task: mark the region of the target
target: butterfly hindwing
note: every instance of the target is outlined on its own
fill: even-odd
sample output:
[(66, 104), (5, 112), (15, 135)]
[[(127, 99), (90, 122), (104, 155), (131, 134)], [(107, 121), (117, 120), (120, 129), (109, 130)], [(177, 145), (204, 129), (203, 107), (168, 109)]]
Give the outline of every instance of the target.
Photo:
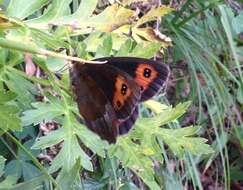
[(119, 134), (119, 135), (123, 135), (129, 132), (132, 127), (135, 123), (137, 119), (139, 114), (139, 110), (138, 106), (136, 106), (133, 112), (129, 117), (128, 119), (123, 122), (120, 123), (118, 128)]

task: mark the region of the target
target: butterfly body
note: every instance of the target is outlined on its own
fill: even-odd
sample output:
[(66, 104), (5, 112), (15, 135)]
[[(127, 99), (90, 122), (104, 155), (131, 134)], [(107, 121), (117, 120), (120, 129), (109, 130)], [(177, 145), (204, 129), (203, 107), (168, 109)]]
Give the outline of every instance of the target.
[(121, 57), (109, 57), (105, 58), (100, 58), (95, 61), (108, 61), (104, 64), (84, 64), (74, 63), (74, 64), (71, 70), (71, 78), (73, 90), (78, 104), (80, 114), (82, 115), (87, 126), (93, 131), (98, 134), (101, 138), (106, 140), (110, 143), (115, 143), (118, 135), (126, 134), (131, 128), (135, 122), (138, 116), (138, 104), (141, 102), (149, 99), (158, 93), (165, 84), (169, 74), (169, 70), (166, 65), (156, 61), (141, 58)]

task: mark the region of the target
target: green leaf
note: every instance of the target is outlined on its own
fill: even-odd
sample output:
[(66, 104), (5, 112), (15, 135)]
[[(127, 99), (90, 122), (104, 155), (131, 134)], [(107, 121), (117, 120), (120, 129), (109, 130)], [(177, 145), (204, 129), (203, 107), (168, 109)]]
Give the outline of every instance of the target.
[(59, 143), (65, 139), (67, 130), (67, 129), (63, 127), (61, 128), (60, 128), (47, 134), (46, 136), (43, 136), (39, 138), (37, 138), (35, 144), (31, 147), (34, 149), (44, 149), (48, 147), (50, 147)]
[(98, 154), (100, 156), (105, 157), (105, 149), (107, 149), (108, 145), (107, 141), (101, 140), (99, 136), (88, 129), (87, 127), (80, 124), (75, 124), (75, 132), (82, 142), (83, 142), (86, 147), (90, 148), (93, 152)]
[[(90, 17), (91, 19), (92, 14), (95, 10), (98, 2), (98, 0), (82, 0), (78, 8), (74, 14), (70, 15), (65, 15), (61, 17), (55, 17), (57, 18), (51, 21), (54, 23), (60, 25), (81, 25), (85, 28), (92, 25), (93, 24), (89, 22)], [(44, 21), (42, 24), (46, 24)], [(81, 26), (78, 26), (78, 28), (81, 28)]]
[(8, 91), (4, 92), (6, 91), (1, 91), (0, 89), (0, 104), (5, 103), (3, 102), (7, 102), (14, 99), (15, 97), (16, 99), (16, 94), (14, 92)]
[(0, 154), (0, 178), (2, 176), (4, 172), (4, 168), (6, 159), (2, 156)]
[[(161, 44), (160, 43), (156, 43), (150, 42), (152, 43), (148, 42), (150, 43), (141, 43), (137, 44), (135, 48), (133, 49), (131, 53), (127, 54), (130, 56), (135, 57), (148, 58), (148, 59), (154, 56), (156, 52), (160, 50), (161, 46)], [(143, 50), (147, 49), (146, 50), (146, 51)]]
[(88, 52), (87, 51), (87, 45), (83, 42), (79, 42), (81, 43), (78, 43), (77, 49), (77, 53), (78, 57), (86, 59), (87, 57)]
[(98, 45), (102, 43), (104, 35), (103, 37), (102, 34), (103, 33), (97, 32), (93, 32), (95, 33), (91, 33), (84, 41), (84, 44), (85, 42), (87, 48), (85, 49), (89, 52), (96, 52)]
[(79, 19), (83, 21), (84, 21), (90, 17), (94, 11), (97, 5), (98, 1), (99, 0), (82, 0), (79, 7), (77, 11), (75, 12), (74, 17)]
[[(139, 124), (143, 125), (147, 125), (151, 127), (155, 127), (167, 124), (168, 123), (174, 121), (184, 114), (189, 106), (190, 106), (191, 102), (186, 102), (184, 103), (180, 103), (174, 108), (172, 108), (170, 107), (162, 111), (157, 115), (152, 118), (154, 119), (148, 118), (143, 118), (138, 121), (138, 126)], [(144, 105), (153, 110), (154, 109), (154, 105), (148, 104), (149, 103), (145, 103)]]
[(158, 114), (162, 112), (167, 109), (171, 109), (169, 107), (165, 105), (160, 103), (160, 102), (153, 100), (149, 100), (145, 102), (144, 101), (144, 105), (150, 109), (155, 113)]
[(31, 163), (27, 162), (22, 162), (21, 165), (22, 165), (22, 169), (23, 177), (25, 181), (30, 180), (34, 177), (36, 177), (40, 175), (41, 174), (38, 168), (36, 168), (36, 166)]
[(41, 8), (49, 2), (49, 0), (30, 0), (32, 1), (26, 0), (11, 0), (7, 9), (7, 12), (9, 16), (16, 17), (20, 19), (23, 19), (29, 16)]
[[(41, 176), (39, 176), (32, 179), (31, 180), (20, 183), (19, 183), (16, 185), (12, 185), (12, 180), (13, 182), (14, 178), (13, 176), (7, 177), (8, 178), (5, 180), (5, 184), (0, 183), (0, 190), (24, 190), (22, 189), (26, 190), (37, 189), (35, 190), (42, 188), (43, 190), (44, 186), (44, 184), (43, 186), (45, 179), (46, 181), (46, 177), (43, 175)], [(6, 181), (7, 179), (9, 185), (6, 185)]]
[(191, 102), (186, 102), (182, 104), (178, 104), (175, 108), (164, 106), (154, 101), (145, 102), (146, 106), (156, 111), (159, 114), (151, 118), (143, 118), (139, 119), (136, 123), (136, 127), (127, 135), (118, 138), (117, 144), (112, 146), (109, 150), (109, 155), (117, 157), (121, 161), (123, 166), (130, 168), (134, 172), (141, 177), (144, 182), (152, 189), (160, 189), (154, 178), (154, 173), (152, 159), (151, 161), (150, 157), (155, 158), (160, 162), (164, 161), (160, 154), (160, 147), (157, 142), (157, 138), (161, 138), (170, 148), (174, 153), (180, 157), (184, 155), (186, 151), (196, 155), (203, 154), (208, 154), (213, 152), (209, 145), (206, 144), (206, 139), (197, 137), (193, 137), (198, 131), (201, 127), (189, 127), (178, 129), (164, 129), (159, 126), (166, 124), (175, 120), (185, 113)]
[(32, 106), (36, 109), (32, 109), (24, 111), (23, 114), (22, 119), (21, 117), (24, 126), (26, 126), (32, 124), (36, 125), (44, 121), (50, 121), (59, 116), (63, 114), (64, 106), (63, 108), (63, 103), (60, 99), (56, 98), (53, 98), (52, 102), (38, 102), (32, 103)]
[(117, 56), (125, 56), (129, 55), (129, 54), (132, 49), (132, 40), (131, 39), (127, 39), (120, 47), (116, 55)]
[[(80, 159), (81, 166), (88, 170), (92, 171), (93, 169), (92, 164), (88, 155), (81, 148), (77, 138), (76, 133), (77, 128), (76, 127), (75, 129), (73, 124), (77, 125), (77, 124), (73, 122), (72, 115), (69, 116), (64, 118), (65, 122), (64, 120), (63, 126), (59, 129), (50, 133), (46, 136), (38, 138), (38, 139), (35, 143), (32, 148), (39, 149), (43, 149), (49, 147), (50, 147), (59, 143), (63, 143), (62, 148), (56, 157), (55, 157), (49, 170), (52, 172), (56, 171), (60, 168), (64, 168), (64, 171), (69, 171), (73, 166), (77, 159), (81, 158)], [(91, 148), (95, 148), (92, 150), (95, 152), (97, 151), (100, 155), (104, 154), (103, 150), (101, 150), (103, 146), (97, 147), (102, 144), (97, 144), (102, 141), (101, 140), (95, 141), (91, 141), (90, 139), (95, 140), (90, 137), (92, 136), (85, 136), (89, 134), (90, 133), (83, 133), (81, 132), (85, 130), (81, 130), (78, 136), (82, 137), (82, 140), (88, 139), (84, 143)]]
[(121, 161), (123, 166), (129, 168), (143, 179), (143, 180), (150, 188), (151, 189), (160, 189), (154, 178), (153, 163), (151, 159), (146, 155), (144, 153), (142, 148), (131, 140), (125, 137), (121, 137), (123, 138), (118, 138), (118, 140), (117, 144), (112, 146), (109, 150), (109, 154), (112, 158), (114, 156), (116, 157)]
[(243, 12), (240, 12), (242, 13), (232, 19), (232, 27), (236, 34), (238, 34), (242, 32), (243, 32)]
[(243, 104), (243, 85), (239, 86), (239, 88), (237, 90), (237, 97), (236, 97), (238, 102), (241, 104)]
[(90, 17), (87, 21), (87, 23), (82, 23), (81, 21), (80, 25), (81, 27), (87, 25), (94, 27), (98, 30), (100, 31), (107, 32), (114, 30), (114, 26), (120, 26), (127, 22), (127, 20), (133, 16), (134, 15), (134, 11), (123, 7), (118, 5), (119, 4), (113, 4), (113, 5), (106, 7), (104, 11), (103, 11), (99, 14), (95, 16)]
[[(34, 40), (37, 41), (41, 41), (41, 45), (45, 45), (46, 48), (57, 49), (59, 49), (61, 47), (68, 47), (67, 43), (63, 40), (61, 35), (56, 31), (55, 32), (54, 34), (47, 31), (45, 31), (37, 29), (32, 28), (31, 30), (31, 34)], [(67, 36), (67, 34), (66, 30), (63, 35)], [(57, 30), (60, 31), (59, 28)]]
[(178, 129), (160, 129), (157, 134), (161, 137), (164, 141), (177, 156), (182, 157), (186, 151), (190, 152), (192, 154), (197, 155), (206, 154), (210, 154), (214, 152), (212, 148), (207, 144), (206, 145), (207, 139), (198, 137), (190, 137), (192, 136), (196, 134), (196, 133), (200, 128), (200, 126), (189, 126), (191, 127), (187, 127)]
[(17, 180), (15, 176), (8, 176), (1, 182), (0, 183), (0, 190), (9, 190), (7, 189), (12, 190), (13, 185), (17, 182)]
[(26, 107), (29, 107), (31, 102), (34, 101), (34, 94), (37, 94), (36, 87), (34, 84), (24, 78), (20, 75), (14, 72), (10, 69), (8, 69), (10, 68), (6, 69), (3, 77), (3, 81), (4, 81), (9, 89), (17, 95), (16, 99), (18, 100), (18, 104), (19, 103)]
[(17, 114), (19, 110), (18, 107), (10, 105), (0, 105), (0, 118), (1, 122), (0, 123), (0, 127), (2, 130), (6, 130), (10, 129), (14, 131), (20, 131), (22, 129), (21, 126), (21, 120), (17, 117), (16, 113)]
[(89, 157), (81, 148), (75, 135), (73, 135), (71, 129), (68, 129), (66, 132), (66, 137), (65, 135), (64, 142), (62, 148), (58, 154), (54, 159), (50, 168), (49, 167), (49, 172), (51, 172), (51, 173), (56, 171), (60, 168), (62, 167), (64, 170), (69, 171), (70, 171), (73, 166), (76, 162), (77, 159), (80, 158), (81, 165), (86, 169), (90, 171), (93, 171), (93, 167)]
[(120, 190), (139, 190), (139, 188), (133, 183), (132, 182), (123, 184), (122, 185), (120, 188)]
[(106, 57), (110, 55), (112, 50), (112, 38), (110, 34), (106, 34), (106, 36), (103, 40), (103, 41), (102, 45), (98, 46), (96, 53), (95, 58)]
[(64, 189), (74, 189), (74, 184), (78, 177), (79, 177), (80, 165), (80, 159), (77, 159), (76, 163), (75, 163), (71, 169), (67, 171), (63, 170), (62, 170), (58, 176), (57, 181), (59, 183), (61, 188)]
[[(145, 137), (149, 135), (152, 139), (153, 136), (160, 136), (176, 155), (181, 156), (185, 153), (185, 150), (195, 155), (200, 154), (208, 154), (213, 152), (212, 148), (206, 144), (206, 139), (197, 137), (190, 137), (195, 135), (200, 128), (199, 126), (193, 127), (187, 127), (179, 129), (168, 129), (160, 128), (160, 126), (176, 120), (178, 118), (183, 114), (184, 114), (186, 110), (189, 106), (191, 102), (186, 102), (182, 104), (178, 104), (175, 108), (169, 108), (159, 111), (158, 111), (156, 106), (156, 110), (159, 114), (151, 118), (142, 118), (137, 122), (137, 126), (134, 131), (135, 134), (131, 133), (131, 138), (134, 137), (139, 139), (146, 144)], [(145, 105), (154, 109), (154, 104), (148, 103), (148, 101)]]
[[(67, 67), (67, 62), (64, 60), (59, 59), (54, 57), (49, 57), (47, 58), (47, 62), (46, 64), (49, 70), (53, 72), (61, 71), (63, 68)], [(63, 53), (65, 53), (64, 51)]]
[(48, 7), (46, 12), (41, 16), (37, 18), (30, 20), (27, 21), (28, 24), (34, 24), (49, 23), (62, 16), (66, 15), (67, 11), (68, 9), (69, 11), (69, 4), (70, 4), (72, 0), (52, 0), (51, 4)]
[(68, 97), (64, 97), (66, 101), (63, 101), (56, 97), (46, 94), (47, 99), (48, 97), (48, 102), (37, 102), (32, 104), (35, 109), (28, 110), (23, 113), (24, 116), (22, 118), (24, 125), (37, 124), (43, 120), (50, 120), (58, 116), (62, 116), (61, 122), (60, 124), (61, 128), (55, 131), (51, 132), (46, 136), (38, 138), (32, 148), (37, 149), (44, 149), (50, 147), (59, 143), (63, 143), (62, 148), (59, 153), (54, 159), (50, 168), (51, 172), (57, 171), (59, 168), (63, 168), (67, 171), (71, 169), (74, 164), (76, 159), (80, 158), (80, 164), (86, 169), (92, 171), (93, 169), (92, 164), (89, 157), (80, 146), (79, 141), (80, 140), (89, 148), (95, 153), (98, 153), (99, 155), (104, 157), (105, 155), (104, 149), (108, 146), (107, 142), (103, 141), (96, 135), (85, 127), (81, 125), (77, 122), (76, 118), (71, 111), (75, 111), (74, 107), (70, 107), (63, 103), (69, 101)]

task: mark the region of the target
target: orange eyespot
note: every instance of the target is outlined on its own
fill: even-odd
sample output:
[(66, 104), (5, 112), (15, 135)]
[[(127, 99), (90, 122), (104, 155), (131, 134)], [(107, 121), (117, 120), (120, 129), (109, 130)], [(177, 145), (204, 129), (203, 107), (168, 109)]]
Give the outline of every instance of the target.
[(113, 102), (112, 102), (115, 109), (116, 110), (117, 110), (121, 109), (127, 99), (131, 94), (131, 91), (127, 83), (125, 78), (121, 76), (119, 76), (116, 78), (115, 85), (115, 91), (113, 99)]
[(158, 73), (152, 66), (148, 64), (142, 63), (141, 65), (140, 63), (136, 70), (136, 73), (135, 80), (141, 87), (141, 89), (146, 90), (151, 82), (157, 77)]

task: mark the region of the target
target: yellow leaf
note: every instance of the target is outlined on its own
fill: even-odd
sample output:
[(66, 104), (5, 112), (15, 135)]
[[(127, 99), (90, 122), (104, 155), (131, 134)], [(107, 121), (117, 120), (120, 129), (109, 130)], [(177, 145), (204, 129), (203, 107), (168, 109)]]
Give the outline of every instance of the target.
[(23, 24), (19, 21), (16, 20), (1, 13), (0, 14), (0, 29), (7, 29), (19, 26), (23, 26)]
[(133, 3), (140, 2), (149, 2), (149, 0), (122, 0), (122, 4), (125, 5), (129, 5)]
[(127, 24), (125, 25), (124, 25), (113, 31), (114, 33), (119, 34), (124, 34), (128, 35), (130, 31), (131, 27), (132, 26)]
[(168, 7), (162, 6), (160, 7), (151, 9), (150, 11), (139, 19), (136, 24), (135, 27), (138, 27), (143, 24), (150, 21), (155, 20), (156, 20), (158, 16), (159, 17), (163, 16), (169, 13), (175, 9)]
[(145, 148), (142, 150), (143, 154), (147, 156), (151, 156), (155, 154), (155, 153), (152, 148), (146, 147), (148, 148)]
[(162, 104), (154, 100), (149, 100), (145, 102), (144, 101), (144, 105), (149, 108), (154, 112), (157, 114), (162, 113), (160, 112), (164, 112), (162, 111), (171, 107), (166, 106), (168, 105)]
[(119, 4), (113, 4), (105, 9), (105, 10), (98, 15), (94, 16), (87, 20), (87, 23), (83, 22), (80, 23), (80, 26), (83, 27), (82, 25), (89, 26), (91, 26), (97, 29), (98, 30), (105, 32), (109, 32), (114, 30), (118, 28), (123, 25), (125, 25), (130, 22), (129, 19), (134, 15), (134, 11), (123, 7), (118, 5)]
[(162, 47), (166, 48), (167, 47), (172, 45), (171, 40), (169, 41), (166, 40), (171, 38), (168, 38), (168, 37), (164, 35), (165, 36), (164, 39), (163, 39), (156, 35), (156, 34), (153, 28), (149, 27), (145, 27), (147, 28), (133, 28), (132, 30), (133, 36), (137, 37), (136, 38), (137, 40), (135, 41), (139, 40), (137, 38), (139, 37), (142, 39), (140, 40), (145, 40), (151, 42), (157, 42), (162, 44)]

